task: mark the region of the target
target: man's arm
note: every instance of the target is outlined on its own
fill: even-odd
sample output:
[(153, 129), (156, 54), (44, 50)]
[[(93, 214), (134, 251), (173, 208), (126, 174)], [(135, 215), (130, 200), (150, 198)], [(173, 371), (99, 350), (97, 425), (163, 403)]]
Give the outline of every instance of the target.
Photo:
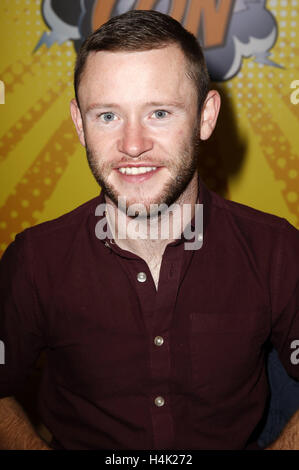
[(52, 450), (38, 435), (22, 407), (20, 405), (13, 397), (8, 397), (0, 399), (0, 449), (5, 450)]
[(299, 450), (299, 409), (293, 416), (287, 424), (283, 430), (278, 438), (270, 445), (265, 450)]
[(24, 389), (24, 385), (31, 373), (41, 352), (47, 346), (45, 338), (37, 295), (35, 281), (32, 274), (34, 261), (32, 253), (23, 233), (17, 236), (15, 241), (8, 247), (0, 261), (0, 339), (4, 347), (4, 352), (1, 363), (0, 382), (0, 449), (13, 450), (45, 450), (50, 448), (39, 436), (22, 407), (12, 396)]

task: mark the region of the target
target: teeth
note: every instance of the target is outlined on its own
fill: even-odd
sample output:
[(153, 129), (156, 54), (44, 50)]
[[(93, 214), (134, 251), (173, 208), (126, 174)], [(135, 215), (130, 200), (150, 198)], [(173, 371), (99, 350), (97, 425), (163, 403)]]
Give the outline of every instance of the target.
[(119, 170), (122, 174), (131, 175), (135, 175), (144, 174), (148, 172), (156, 170), (157, 167), (121, 167), (123, 168), (119, 168)]

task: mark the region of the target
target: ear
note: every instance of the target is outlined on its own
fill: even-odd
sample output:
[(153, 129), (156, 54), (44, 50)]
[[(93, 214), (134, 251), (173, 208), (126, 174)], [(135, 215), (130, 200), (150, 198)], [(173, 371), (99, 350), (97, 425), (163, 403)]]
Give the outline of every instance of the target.
[(85, 146), (85, 140), (83, 124), (81, 113), (81, 112), (78, 105), (76, 100), (72, 99), (70, 103), (70, 110), (72, 119), (75, 125), (78, 136), (80, 141), (83, 146)]
[(211, 90), (208, 94), (203, 106), (201, 114), (201, 118), (200, 137), (203, 140), (207, 140), (211, 135), (216, 125), (221, 103), (221, 99), (219, 93), (215, 90)]

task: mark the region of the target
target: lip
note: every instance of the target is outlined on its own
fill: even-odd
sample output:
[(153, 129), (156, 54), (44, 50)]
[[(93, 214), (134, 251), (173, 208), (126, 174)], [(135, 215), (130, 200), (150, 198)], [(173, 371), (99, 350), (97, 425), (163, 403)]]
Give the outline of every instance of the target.
[(119, 168), (132, 167), (144, 167), (142, 166), (150, 167), (150, 166), (154, 167), (156, 165), (151, 165), (147, 163), (148, 164), (131, 164), (121, 165), (114, 169), (117, 172), (118, 176), (122, 178), (122, 180), (131, 183), (141, 183), (148, 180), (155, 175), (158, 171), (162, 169), (164, 167), (156, 167), (156, 170), (151, 171), (143, 174), (137, 175), (128, 175), (124, 174), (119, 171)]
[(151, 163), (148, 162), (144, 163), (135, 163), (137, 164), (132, 163), (122, 164), (118, 165), (115, 169), (121, 168), (132, 167), (158, 167), (155, 163)]

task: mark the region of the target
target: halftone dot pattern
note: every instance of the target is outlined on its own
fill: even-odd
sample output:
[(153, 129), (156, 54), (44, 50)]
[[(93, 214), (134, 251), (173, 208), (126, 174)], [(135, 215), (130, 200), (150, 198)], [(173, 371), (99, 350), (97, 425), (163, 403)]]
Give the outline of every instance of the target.
[(279, 33), (275, 46), (271, 51), (270, 59), (280, 67), (274, 67), (254, 62), (254, 58), (244, 60), (242, 69), (234, 79), (224, 85), (228, 91), (230, 97), (234, 100), (238, 118), (247, 119), (247, 123), (258, 137), (260, 147), (269, 166), (280, 186), (282, 195), (291, 215), (289, 218), (293, 224), (299, 227), (299, 207), (297, 199), (299, 185), (298, 168), (299, 151), (298, 146), (298, 135), (293, 135), (294, 145), (282, 131), (282, 112), (290, 123), (299, 122), (299, 106), (290, 105), (291, 84), (292, 80), (299, 79), (299, 52), (297, 35), (299, 22), (299, 0), (292, 0), (288, 3), (284, 0), (270, 0), (268, 4), (278, 23)]
[(276, 178), (281, 184), (281, 190), (290, 211), (294, 215), (293, 222), (298, 225), (299, 217), (299, 206), (297, 205), (298, 183), (298, 177), (297, 170), (293, 167), (297, 164), (298, 154), (293, 151), (290, 144), (287, 139), (282, 133), (277, 123), (272, 118), (271, 113), (262, 111), (257, 105), (258, 101), (255, 94), (252, 101), (252, 111), (253, 115), (250, 121), (252, 127), (259, 137), (259, 144), (263, 151), (264, 155)]
[[(276, 91), (278, 95), (281, 99), (288, 107), (292, 114), (294, 114), (295, 118), (299, 121), (299, 108), (296, 106), (289, 106), (290, 102), (290, 95), (291, 91), (290, 86), (291, 81), (296, 80), (299, 76), (296, 72), (299, 68), (299, 61), (295, 59), (299, 56), (299, 48), (294, 46), (296, 45), (289, 40), (285, 40), (282, 44), (279, 40), (276, 48), (277, 53), (280, 50), (286, 50), (285, 56), (288, 60), (290, 58), (294, 67), (292, 67), (292, 71), (293, 72), (289, 73), (290, 82), (285, 84), (282, 82), (283, 74), (280, 73), (278, 77), (273, 77), (273, 74), (271, 74), (271, 81), (269, 85), (268, 83), (268, 88)], [(287, 68), (287, 64), (285, 67)], [(294, 24), (297, 25), (297, 23)]]
[(67, 119), (61, 123), (55, 132), (48, 141), (42, 150), (16, 187), (12, 194), (9, 195), (5, 204), (0, 209), (0, 220), (8, 223), (0, 227), (0, 235), (1, 243), (0, 248), (1, 254), (6, 247), (14, 238), (15, 234), (21, 231), (24, 225), (28, 224), (32, 225), (36, 224), (47, 200), (51, 195), (55, 187), (74, 152), (77, 145), (77, 138), (71, 120)]
[[(14, 92), (17, 85), (26, 85), (29, 79), (28, 85), (30, 86), (30, 79), (34, 76), (38, 76), (42, 74), (43, 69), (47, 69), (47, 77), (55, 76), (62, 77), (65, 79), (68, 78), (68, 86), (72, 86), (72, 82), (71, 79), (74, 62), (74, 53), (69, 50), (66, 51), (67, 46), (63, 45), (61, 47), (65, 53), (69, 53), (70, 56), (73, 56), (73, 60), (63, 61), (62, 63), (61, 56), (62, 52), (58, 50), (56, 54), (51, 51), (47, 51), (45, 55), (42, 55), (41, 51), (38, 51), (28, 59), (19, 59), (14, 63), (6, 67), (1, 73), (1, 78), (4, 82), (6, 87), (6, 93), (8, 94)], [(56, 66), (60, 67), (63, 66), (64, 75), (61, 70), (53, 72), (51, 70), (52, 66), (56, 67)], [(52, 81), (48, 81), (48, 85), (53, 85)]]
[[(68, 41), (62, 45), (54, 44), (49, 50), (45, 45), (33, 54), (33, 50), (42, 34), (47, 28), (41, 16), (40, 1), (36, 2), (20, 0), (5, 2), (1, 5), (5, 20), (9, 26), (6, 30), (6, 42), (13, 41), (17, 46), (14, 50), (9, 62), (0, 73), (0, 78), (5, 82), (7, 99), (13, 93), (31, 93), (33, 80), (43, 80), (40, 96), (0, 138), (0, 163), (21, 143), (23, 138), (29, 134), (35, 123), (39, 121), (64, 93), (67, 99), (72, 96), (72, 73), (75, 57), (72, 43)], [(46, 203), (55, 189), (56, 184), (62, 176), (77, 145), (77, 139), (73, 125), (69, 117), (64, 122), (60, 116), (59, 121), (55, 123), (49, 123), (49, 135), (45, 137), (45, 144), (41, 152), (37, 154), (33, 163), (7, 198), (4, 205), (0, 209), (0, 255), (18, 232), (37, 223)], [(52, 131), (53, 125), (58, 128)], [(49, 89), (44, 90), (46, 84)], [(68, 112), (66, 107), (66, 117)]]
[(0, 140), (0, 161), (6, 157), (32, 128), (36, 122), (40, 119), (49, 107), (49, 103), (53, 104), (65, 90), (67, 86), (66, 83), (58, 82), (56, 86), (51, 89), (30, 108), (25, 113), (3, 136)]
[(4, 82), (6, 86), (6, 93), (12, 93), (15, 89), (16, 85), (19, 84), (24, 85), (25, 79), (29, 77), (34, 75), (34, 71), (33, 66), (40, 63), (40, 56), (36, 55), (32, 59), (29, 63), (25, 63), (25, 61), (19, 60), (14, 64), (8, 66), (5, 70), (1, 72), (1, 78)]

